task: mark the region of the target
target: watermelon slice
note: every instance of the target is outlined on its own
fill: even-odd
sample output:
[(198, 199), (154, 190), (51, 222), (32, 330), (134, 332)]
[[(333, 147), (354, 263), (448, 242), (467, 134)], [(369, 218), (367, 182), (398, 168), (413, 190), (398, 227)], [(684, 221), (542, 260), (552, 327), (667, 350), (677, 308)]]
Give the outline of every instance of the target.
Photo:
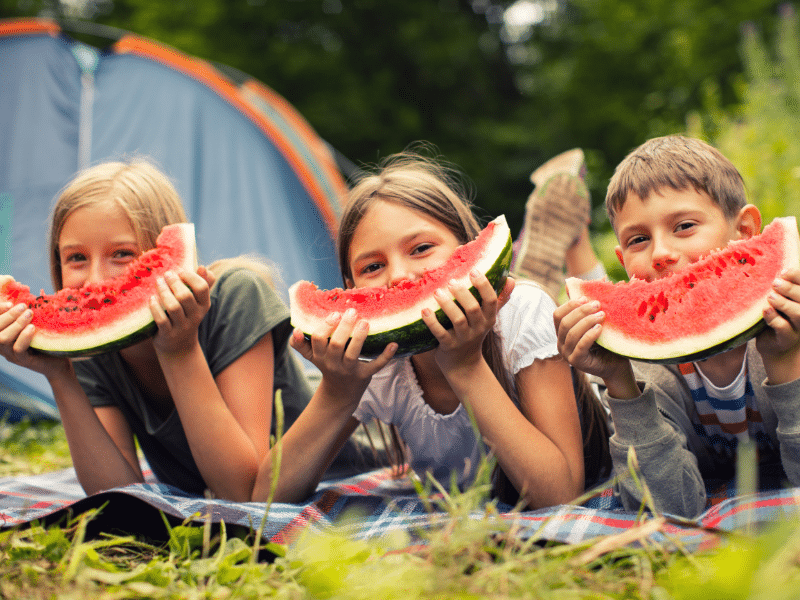
[(421, 310), (426, 307), (434, 311), (439, 321), (447, 328), (451, 325), (433, 295), (437, 289), (446, 288), (451, 279), (455, 279), (459, 284), (468, 286), (477, 298), (477, 291), (470, 285), (469, 273), (474, 267), (484, 274), (498, 292), (503, 288), (508, 275), (512, 252), (511, 233), (503, 215), (486, 226), (476, 239), (457, 248), (447, 262), (435, 269), (425, 272), (418, 280), (401, 282), (393, 287), (368, 287), (349, 289), (320, 290), (312, 283), (301, 280), (290, 287), (291, 323), (310, 339), (310, 333), (319, 329), (328, 315), (335, 312), (342, 313), (350, 307), (357, 309), (357, 318), (368, 320), (370, 333), (363, 344), (361, 357), (373, 358), (381, 353), (389, 342), (395, 341), (400, 345), (395, 356), (405, 356), (432, 349), (438, 342), (421, 318)]
[(648, 362), (675, 364), (700, 360), (740, 345), (756, 335), (766, 326), (762, 316), (774, 280), (784, 269), (799, 266), (800, 260), (797, 220), (793, 217), (781, 217), (766, 226), (761, 234), (746, 240), (731, 241), (725, 248), (714, 252), (670, 276), (650, 282), (636, 279), (616, 284), (605, 281), (587, 281), (568, 277), (566, 284), (568, 296), (573, 299), (583, 296), (600, 302), (601, 308), (606, 314), (598, 344), (620, 355)]
[(88, 284), (79, 289), (65, 288), (55, 294), (34, 296), (28, 287), (17, 282), (10, 276), (0, 274), (0, 301), (9, 301), (15, 304), (24, 303), (33, 309), (32, 323), (37, 327), (31, 343), (32, 348), (47, 354), (72, 357), (89, 356), (121, 349), (155, 334), (157, 328), (151, 314), (148, 300), (156, 291), (156, 279), (168, 270), (196, 270), (197, 264), (194, 224), (175, 224), (164, 227), (157, 239), (156, 247), (145, 252), (127, 266), (124, 273), (108, 281)]

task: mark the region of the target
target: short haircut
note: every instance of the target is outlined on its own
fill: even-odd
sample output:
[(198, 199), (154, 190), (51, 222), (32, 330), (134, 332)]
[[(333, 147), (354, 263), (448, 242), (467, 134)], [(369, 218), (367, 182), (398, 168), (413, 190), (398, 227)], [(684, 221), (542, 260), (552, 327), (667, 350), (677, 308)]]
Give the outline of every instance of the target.
[(681, 191), (692, 188), (699, 192), (705, 192), (728, 218), (734, 218), (746, 203), (746, 193), (741, 175), (731, 162), (718, 150), (702, 140), (675, 135), (650, 139), (627, 155), (617, 167), (609, 183), (606, 198), (606, 210), (613, 226), (616, 214), (623, 206), (628, 196), (633, 193), (643, 200), (665, 188)]

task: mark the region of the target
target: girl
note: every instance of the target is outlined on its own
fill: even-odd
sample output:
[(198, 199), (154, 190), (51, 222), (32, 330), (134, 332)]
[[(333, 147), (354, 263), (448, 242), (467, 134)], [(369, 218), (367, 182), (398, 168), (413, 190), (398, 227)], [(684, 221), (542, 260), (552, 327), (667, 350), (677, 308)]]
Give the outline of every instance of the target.
[[(155, 337), (119, 351), (76, 362), (29, 352), (28, 348), (34, 329), (26, 306), (0, 306), (0, 352), (6, 359), (46, 375), (63, 422), (77, 476), (87, 494), (143, 480), (134, 437), (158, 480), (200, 495), (208, 490), (217, 497), (250, 501), (259, 467), (268, 454), (274, 389), (281, 388), (287, 423), (291, 423), (307, 404), (312, 392), (288, 343), (291, 332), (287, 310), (269, 282), (267, 266), (243, 259), (230, 259), (193, 272), (166, 273), (149, 305), (158, 327)], [(59, 196), (52, 217), (49, 251), (54, 288), (75, 287), (116, 276), (143, 251), (151, 249), (163, 225), (187, 221), (181, 201), (170, 181), (150, 163), (140, 162), (100, 164), (79, 174)]]
[[(466, 408), (472, 410), (481, 436), (497, 458), (500, 469), (514, 487), (511, 495), (498, 488), (502, 500), (515, 504), (517, 490), (530, 509), (564, 503), (577, 497), (584, 489), (584, 447), (570, 366), (558, 356), (552, 314), (556, 305), (538, 285), (510, 280), (500, 300), (483, 274), (473, 273), (470, 280), (482, 297), (480, 304), (465, 287), (451, 286), (436, 299), (455, 326), (446, 331), (428, 309), (421, 316), (440, 344), (433, 350), (391, 362), (397, 344), (391, 344), (372, 362), (359, 361), (358, 354), (369, 329), (366, 323), (357, 321), (351, 311), (334, 315), (308, 341), (296, 330), (290, 344), (322, 371), (322, 380), (310, 403), (283, 439), (286, 456), (302, 450), (306, 459), (281, 466), (277, 497), (290, 500), (303, 498), (313, 491), (330, 458), (360, 423), (375, 418), (395, 426), (410, 452), (412, 469), (431, 472), (446, 484), (454, 469), (462, 486), (472, 481), (481, 452)], [(379, 173), (363, 178), (352, 190), (339, 228), (338, 251), (342, 276), (347, 287), (397, 285), (445, 262), (457, 247), (475, 238), (481, 228), (448, 170), (434, 162), (412, 154), (391, 156)], [(587, 431), (594, 416), (605, 419), (595, 395), (583, 386)], [(256, 484), (255, 497), (267, 496), (269, 458)], [(602, 435), (596, 435), (597, 448), (602, 446)]]

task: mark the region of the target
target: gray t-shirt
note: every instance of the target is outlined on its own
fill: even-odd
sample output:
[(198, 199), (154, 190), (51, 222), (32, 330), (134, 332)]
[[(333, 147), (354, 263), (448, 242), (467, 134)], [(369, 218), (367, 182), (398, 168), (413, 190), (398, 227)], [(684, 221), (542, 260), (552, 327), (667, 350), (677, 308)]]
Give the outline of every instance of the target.
[[(244, 268), (236, 268), (221, 274), (211, 292), (211, 305), (198, 330), (199, 341), (214, 377), (248, 350), (268, 332), (272, 332), (275, 359), (274, 388), (281, 389), (285, 415), (284, 431), (292, 424), (308, 403), (312, 392), (298, 359), (287, 343), (292, 332), (288, 309), (270, 285), (255, 272)], [(175, 486), (189, 493), (202, 494), (207, 487), (194, 461), (177, 411), (173, 410), (166, 419), (162, 419), (150, 407), (120, 355), (115, 352), (74, 362), (77, 375), (93, 406), (116, 406), (121, 410), (137, 438), (146, 459), (159, 481)], [(273, 416), (273, 433), (276, 422)]]

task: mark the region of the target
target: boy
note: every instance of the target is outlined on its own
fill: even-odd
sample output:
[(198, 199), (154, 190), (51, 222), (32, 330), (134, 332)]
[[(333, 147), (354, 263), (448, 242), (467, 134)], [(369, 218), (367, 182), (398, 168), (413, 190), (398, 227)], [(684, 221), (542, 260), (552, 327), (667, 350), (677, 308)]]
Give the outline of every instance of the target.
[[(610, 410), (615, 430), (610, 443), (615, 470), (625, 473), (628, 448), (634, 448), (645, 480), (653, 496), (656, 510), (688, 517), (696, 516), (706, 508), (705, 478), (732, 478), (738, 439), (748, 436), (756, 441), (762, 474), (771, 470), (796, 485), (800, 483), (800, 267), (781, 273), (763, 316), (769, 327), (753, 341), (700, 362), (671, 366), (637, 363), (593, 345), (602, 328), (603, 314), (596, 303), (583, 298), (569, 300), (554, 313), (559, 350), (572, 365), (604, 380), (604, 399)], [(651, 280), (674, 272), (734, 239), (748, 238), (761, 232), (761, 214), (755, 206), (746, 203), (743, 182), (737, 170), (720, 152), (702, 141), (676, 136), (652, 139), (630, 153), (617, 168), (607, 191), (606, 207), (619, 244), (615, 251), (629, 277)], [(630, 478), (623, 478), (616, 491), (626, 509), (639, 508), (642, 494)]]

